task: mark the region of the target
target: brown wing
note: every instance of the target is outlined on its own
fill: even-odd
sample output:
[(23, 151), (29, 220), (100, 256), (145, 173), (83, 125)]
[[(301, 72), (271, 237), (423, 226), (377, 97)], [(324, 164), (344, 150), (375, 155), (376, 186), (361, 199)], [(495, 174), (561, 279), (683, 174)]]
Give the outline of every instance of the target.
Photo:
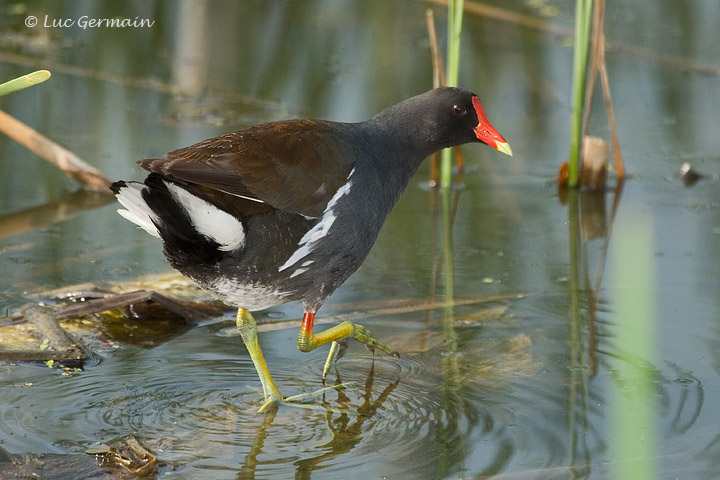
[(331, 197), (347, 179), (354, 163), (354, 151), (349, 145), (347, 134), (340, 128), (343, 124), (309, 120), (292, 120), (254, 126), (242, 131), (208, 139), (188, 147), (170, 152), (161, 158), (143, 160), (138, 163), (144, 169), (231, 195), (265, 203), (277, 209), (316, 218), (322, 213)]

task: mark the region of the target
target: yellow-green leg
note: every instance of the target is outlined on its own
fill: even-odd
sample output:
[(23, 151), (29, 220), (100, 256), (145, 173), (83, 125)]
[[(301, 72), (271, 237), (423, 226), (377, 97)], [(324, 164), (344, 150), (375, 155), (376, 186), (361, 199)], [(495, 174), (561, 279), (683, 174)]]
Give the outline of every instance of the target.
[(297, 340), (297, 346), (300, 351), (307, 352), (327, 343), (347, 338), (353, 338), (365, 344), (372, 349), (377, 348), (388, 354), (397, 356), (397, 353), (385, 345), (375, 340), (367, 329), (361, 325), (346, 321), (317, 334), (313, 334), (314, 320), (315, 312), (305, 312), (301, 328)]
[(287, 404), (309, 408), (317, 408), (298, 404), (311, 399), (329, 390), (341, 388), (342, 385), (324, 388), (312, 393), (306, 394), (300, 394), (284, 398), (275, 384), (270, 373), (259, 345), (257, 334), (257, 325), (251, 313), (247, 309), (239, 308), (236, 318), (236, 325), (240, 333), (244, 343), (250, 355), (262, 385), (265, 402), (258, 411), (260, 413), (264, 412), (268, 407), (280, 404)]
[(307, 352), (327, 343), (332, 342), (331, 348), (323, 369), (323, 381), (329, 370), (338, 347), (337, 341), (346, 338), (353, 338), (365, 344), (372, 349), (377, 348), (386, 353), (392, 355), (397, 356), (398, 354), (390, 348), (374, 339), (369, 331), (363, 326), (347, 321), (326, 330), (317, 334), (313, 334), (314, 318), (314, 312), (305, 312), (301, 328), (297, 340), (297, 346), (300, 351)]
[(239, 331), (252, 360), (261, 382), (263, 389), (264, 396), (266, 401), (262, 406), (258, 412), (262, 412), (271, 405), (283, 402), (283, 397), (274, 382), (268, 368), (258, 342), (256, 321), (248, 310), (239, 307), (236, 319), (236, 325)]
[(327, 375), (330, 369), (334, 358), (336, 353), (339, 349), (340, 345), (337, 341), (332, 341), (330, 349), (325, 363), (323, 367), (322, 376), (322, 380), (323, 386), (326, 381)]

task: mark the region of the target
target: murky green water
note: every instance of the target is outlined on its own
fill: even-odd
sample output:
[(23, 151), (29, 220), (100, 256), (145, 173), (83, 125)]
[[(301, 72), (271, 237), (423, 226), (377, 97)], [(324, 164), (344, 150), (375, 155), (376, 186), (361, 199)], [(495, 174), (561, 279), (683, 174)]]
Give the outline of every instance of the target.
[[(561, 205), (552, 182), (568, 150), (571, 50), (567, 37), (532, 27), (467, 15), (464, 28), (460, 84), (480, 94), (490, 119), (516, 152), (511, 160), (481, 146), (463, 148), (467, 166), (453, 230), (455, 299), (479, 299), (453, 309), (451, 321), (443, 309), (371, 316), (362, 322), (401, 354), (401, 359), (372, 355), (353, 344), (328, 380), (351, 384), (346, 390), (328, 393), (317, 403), (350, 410), (343, 414), (281, 407), (275, 415), (257, 415), (259, 381), (239, 337), (227, 335), (231, 317), (198, 326), (152, 348), (127, 347), (102, 354), (100, 361), (70, 376), (38, 364), (0, 364), (0, 447), (11, 453), (76, 453), (97, 442), (107, 443), (133, 435), (159, 456), (161, 477), (178, 478), (482, 478), (621, 478), (624, 467), (640, 464), (652, 478), (717, 478), (720, 474), (720, 300), (720, 239), (718, 65), (720, 3), (713, 1), (610, 2), (607, 14), (608, 66), (621, 143), (629, 172), (603, 258), (606, 237), (588, 238), (591, 198), (584, 195), (578, 205)], [(134, 161), (259, 122), (297, 116), (357, 121), (431, 86), (431, 69), (423, 2), (334, 1), (210, 2), (204, 16), (197, 6), (183, 12), (175, 2), (31, 2), (1, 5), (0, 62), (3, 79), (47, 66), (54, 74), (47, 84), (0, 99), (0, 107), (80, 155), (112, 178), (141, 179)], [(158, 242), (116, 215), (114, 204), (79, 211), (75, 184), (19, 145), (1, 137), (0, 150), (0, 313), (11, 312), (39, 291), (82, 282), (120, 282), (167, 270)], [(366, 263), (330, 300), (320, 314), (346, 311), (369, 312), (385, 301), (429, 299), (440, 254), (440, 235), (432, 236), (431, 194), (425, 165), (392, 214)], [(261, 343), (276, 381), (285, 394), (317, 390), (326, 350), (298, 353), (295, 328), (263, 333)], [(515, 12), (570, 27), (572, 1), (523, 2), (496, 2)], [(152, 28), (43, 28), (46, 14), (49, 19), (136, 17), (154, 20)], [(687, 189), (675, 175), (685, 161), (710, 177)], [(177, 48), (184, 41), (204, 52), (196, 63), (178, 61)], [(590, 126), (594, 134), (609, 138), (600, 99)], [(287, 305), (257, 317), (299, 318), (300, 305)], [(7, 218), (32, 211), (32, 228)], [(445, 32), (443, 9), (435, 7), (441, 39)], [(604, 223), (610, 226), (611, 194), (605, 198)], [(63, 212), (66, 220), (52, 224), (47, 213)], [(485, 304), (478, 300), (498, 294), (508, 298)], [(32, 29), (23, 24), (29, 14), (41, 23)], [(445, 281), (440, 275), (436, 298), (442, 301)], [(582, 211), (583, 228), (574, 221), (574, 210)], [(193, 42), (195, 27), (207, 42)], [(190, 94), (170, 93), (179, 84)]]

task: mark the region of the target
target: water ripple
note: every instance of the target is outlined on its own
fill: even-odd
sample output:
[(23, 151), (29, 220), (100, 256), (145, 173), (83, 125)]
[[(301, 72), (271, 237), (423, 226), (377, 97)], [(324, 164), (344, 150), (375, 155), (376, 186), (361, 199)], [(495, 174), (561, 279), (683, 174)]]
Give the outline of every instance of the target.
[[(355, 465), (367, 477), (387, 476), (395, 478), (442, 477), (462, 472), (463, 465), (470, 462), (475, 473), (500, 471), (521, 445), (538, 444), (549, 460), (563, 447), (553, 440), (556, 425), (544, 422), (535, 412), (512, 410), (503, 406), (530, 404), (512, 388), (512, 374), (527, 374), (531, 365), (523, 348), (494, 347), (447, 356), (441, 344), (424, 352), (404, 353), (401, 358), (367, 353), (357, 344), (332, 368), (328, 382), (345, 388), (329, 391), (310, 402), (315, 409), (283, 407), (264, 416), (256, 413), (262, 402), (257, 375), (245, 351), (238, 347), (238, 338), (203, 335), (201, 329), (168, 345), (149, 350), (133, 349), (117, 352), (85, 371), (65, 378), (48, 369), (21, 367), (41, 377), (32, 387), (12, 390), (9, 404), (24, 407), (3, 412), (3, 423), (26, 433), (25, 438), (3, 443), (13, 451), (57, 451), (58, 445), (76, 445), (78, 450), (95, 442), (107, 443), (133, 434), (158, 456), (168, 477), (176, 471), (184, 478), (274, 477), (333, 478)], [(285, 395), (311, 392), (321, 387), (320, 375), (326, 352), (299, 353), (281, 350), (289, 334), (280, 332), (278, 338), (266, 338), (274, 378)], [(540, 384), (530, 395), (538, 408), (544, 408), (538, 399), (549, 394)], [(53, 444), (40, 446), (40, 437), (52, 439)], [(551, 408), (558, 398), (549, 398), (545, 408)], [(3, 440), (13, 435), (3, 430)]]

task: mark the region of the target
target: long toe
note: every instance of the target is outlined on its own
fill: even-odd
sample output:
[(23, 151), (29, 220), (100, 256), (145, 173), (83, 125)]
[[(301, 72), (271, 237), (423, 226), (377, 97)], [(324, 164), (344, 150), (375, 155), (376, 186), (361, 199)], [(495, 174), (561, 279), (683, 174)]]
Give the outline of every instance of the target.
[(266, 412), (269, 408), (276, 408), (280, 405), (284, 403), (284, 399), (279, 395), (271, 395), (266, 398), (266, 400), (263, 404), (258, 411), (258, 413), (262, 413)]
[(372, 350), (376, 348), (390, 355), (397, 356), (397, 352), (396, 352), (384, 344), (376, 340), (372, 335), (368, 329), (361, 325), (357, 324), (353, 324), (354, 330), (353, 337), (357, 340), (363, 343)]
[(322, 396), (329, 391), (342, 389), (350, 387), (353, 383), (342, 383), (340, 384), (321, 388), (315, 391), (293, 395), (285, 398), (272, 396), (265, 401), (258, 411), (258, 413), (268, 413), (272, 411), (276, 411), (278, 407), (285, 406), (316, 410), (344, 413), (350, 413), (345, 409), (319, 404), (312, 401)]

